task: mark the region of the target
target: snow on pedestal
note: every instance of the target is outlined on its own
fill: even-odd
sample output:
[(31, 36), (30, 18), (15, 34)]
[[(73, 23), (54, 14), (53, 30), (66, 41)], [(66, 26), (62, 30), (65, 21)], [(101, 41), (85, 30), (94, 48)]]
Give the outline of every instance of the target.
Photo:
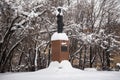
[(56, 32), (52, 35), (51, 40), (51, 41), (60, 40), (69, 40), (67, 35), (64, 33), (60, 33)]

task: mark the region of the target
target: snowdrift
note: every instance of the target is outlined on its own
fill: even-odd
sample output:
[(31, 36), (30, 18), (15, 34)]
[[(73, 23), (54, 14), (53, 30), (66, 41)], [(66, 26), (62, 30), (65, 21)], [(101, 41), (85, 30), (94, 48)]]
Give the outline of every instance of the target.
[(34, 72), (18, 73), (5, 73), (0, 74), (0, 80), (120, 80), (120, 72), (111, 72), (107, 71), (109, 72), (105, 71), (107, 72), (103, 71), (83, 71), (79, 69), (73, 68), (70, 63), (69, 61), (65, 60), (60, 63), (56, 61), (55, 62), (51, 62), (48, 68), (44, 69)]

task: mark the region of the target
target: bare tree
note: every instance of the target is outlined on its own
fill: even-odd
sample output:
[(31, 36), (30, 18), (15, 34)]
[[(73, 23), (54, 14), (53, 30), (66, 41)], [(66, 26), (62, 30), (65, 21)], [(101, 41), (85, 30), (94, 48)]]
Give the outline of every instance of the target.
[[(113, 25), (110, 24), (114, 22), (118, 22), (118, 7), (119, 7), (116, 1), (114, 0), (109, 1), (107, 0), (94, 0), (86, 1), (80, 0), (73, 10), (74, 11), (73, 13), (71, 9), (71, 13), (67, 13), (73, 16), (72, 17), (71, 19), (75, 21), (71, 22), (73, 23), (67, 26), (69, 26), (69, 29), (67, 29), (67, 32), (70, 32), (70, 35), (68, 36), (76, 38), (78, 41), (78, 43), (83, 43), (88, 46), (91, 46), (89, 47), (84, 46), (85, 48), (82, 49), (86, 52), (79, 51), (78, 53), (80, 53), (82, 55), (83, 52), (84, 54), (83, 60), (82, 60), (84, 65), (82, 66), (84, 67), (85, 64), (89, 62), (89, 66), (92, 67), (94, 63), (94, 65), (96, 65), (95, 63), (100, 60), (102, 65), (102, 66), (109, 67), (110, 67), (110, 53), (112, 52), (113, 48), (111, 44), (117, 44), (116, 49), (120, 47), (117, 47), (119, 44), (119, 40), (118, 43), (115, 43), (117, 42), (115, 37), (114, 38), (115, 42), (114, 43), (113, 38), (114, 35), (112, 31), (114, 31), (109, 27)], [(80, 50), (81, 47), (78, 47), (78, 50)], [(78, 46), (82, 45), (80, 44), (76, 45)], [(73, 53), (70, 54), (74, 54), (74, 51)], [(89, 57), (88, 55), (89, 53)], [(76, 55), (77, 57), (77, 54)], [(99, 58), (101, 59), (98, 59)]]

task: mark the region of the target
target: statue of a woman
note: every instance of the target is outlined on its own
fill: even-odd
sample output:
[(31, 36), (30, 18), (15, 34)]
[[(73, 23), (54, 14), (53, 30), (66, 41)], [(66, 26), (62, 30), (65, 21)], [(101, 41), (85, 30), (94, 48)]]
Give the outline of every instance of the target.
[(57, 19), (57, 23), (58, 27), (57, 25), (57, 31), (58, 33), (62, 33), (64, 24), (63, 21), (63, 14), (60, 7), (59, 9), (58, 7), (57, 12), (58, 10)]

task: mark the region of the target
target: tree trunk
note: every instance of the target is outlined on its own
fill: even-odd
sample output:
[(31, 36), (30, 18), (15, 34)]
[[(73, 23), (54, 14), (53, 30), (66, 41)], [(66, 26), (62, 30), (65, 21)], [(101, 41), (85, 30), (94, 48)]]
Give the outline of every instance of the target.
[(79, 68), (83, 67), (81, 66), (82, 62), (81, 58), (82, 60), (82, 50), (80, 50), (79, 55)]
[(85, 68), (86, 60), (86, 54), (87, 50), (86, 52), (87, 49), (85, 44), (84, 49), (84, 59), (83, 66), (83, 70)]
[(92, 60), (93, 55), (92, 51), (93, 53), (92, 48), (90, 45), (90, 65), (89, 63), (91, 69), (92, 67)]
[(110, 52), (108, 51), (106, 51), (105, 55), (106, 53), (106, 65), (109, 69), (110, 65), (110, 57), (109, 59), (110, 55)]

